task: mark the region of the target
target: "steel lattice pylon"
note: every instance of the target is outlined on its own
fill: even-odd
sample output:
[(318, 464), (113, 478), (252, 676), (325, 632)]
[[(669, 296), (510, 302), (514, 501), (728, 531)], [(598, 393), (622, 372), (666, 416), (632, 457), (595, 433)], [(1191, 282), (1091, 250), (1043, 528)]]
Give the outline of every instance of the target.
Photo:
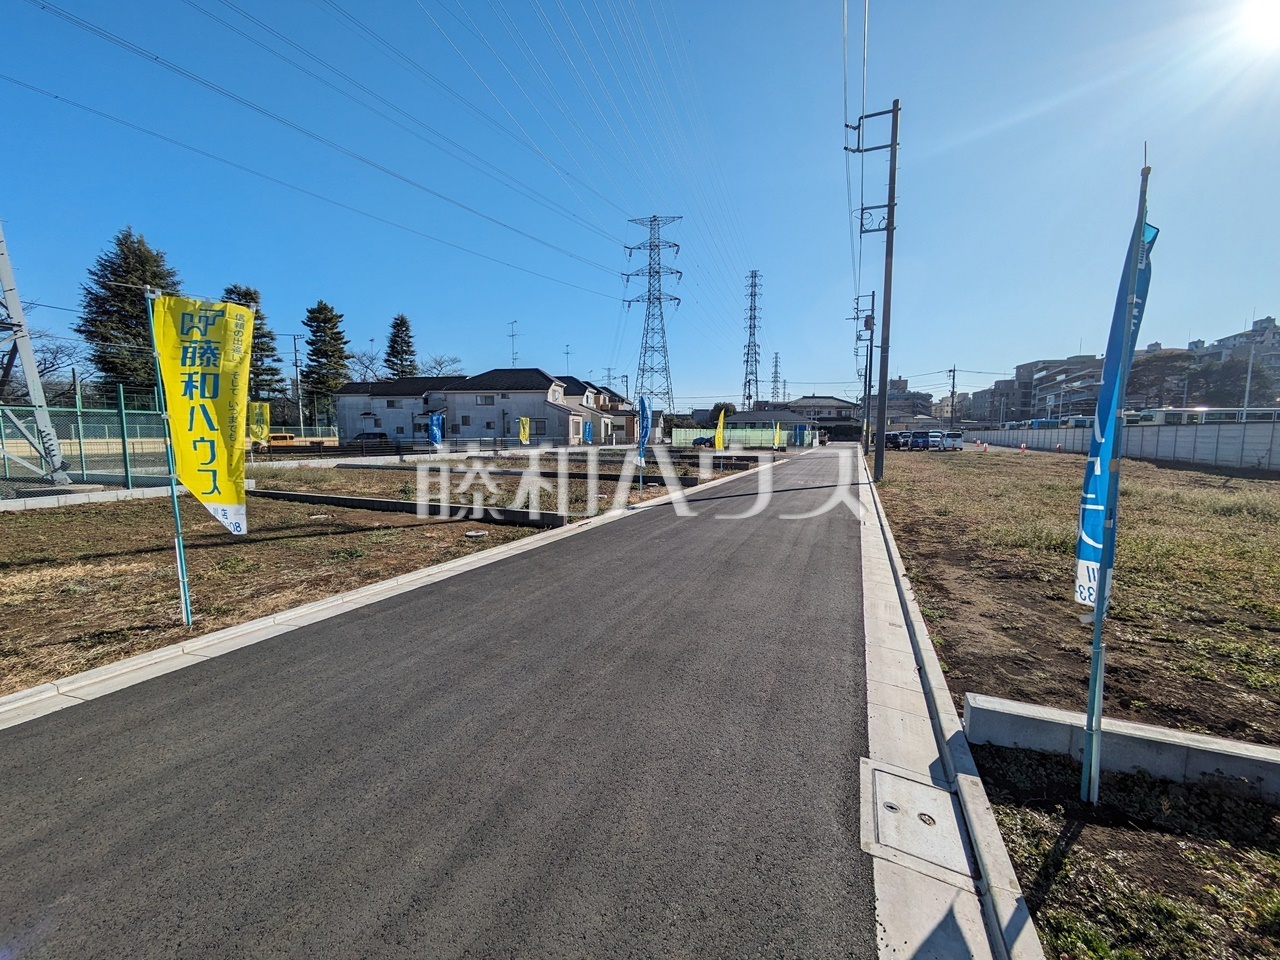
[(775, 403), (781, 401), (780, 382), (780, 354), (775, 351), (773, 361), (771, 401)]
[[(28, 424), (9, 407), (3, 413), (40, 458), (39, 472), (56, 485), (70, 484), (58, 438), (52, 424), (38, 370), (2, 229), (0, 229), (0, 390), (7, 386), (16, 362), (21, 366), (32, 408), (30, 414), (32, 422)], [(20, 457), (6, 451), (3, 456), (35, 471), (37, 467)]]
[(759, 324), (758, 301), (760, 289), (760, 271), (751, 269), (747, 279), (748, 302), (746, 327), (748, 338), (744, 353), (745, 370), (742, 400), (742, 411), (751, 411), (755, 400), (760, 398), (759, 368), (760, 350), (757, 340), (757, 332)]
[(678, 306), (680, 298), (663, 292), (661, 282), (662, 275), (674, 275), (679, 280), (682, 272), (661, 263), (661, 250), (668, 247), (679, 253), (679, 244), (660, 239), (661, 228), (682, 219), (680, 217), (654, 217), (633, 219), (628, 222), (649, 228), (649, 238), (646, 242), (626, 248), (629, 256), (637, 250), (648, 250), (648, 267), (624, 274), (627, 279), (644, 276), (648, 282), (646, 295), (626, 300), (627, 304), (644, 302), (647, 306), (634, 396), (649, 396), (655, 408), (664, 410), (669, 414), (675, 410), (662, 301), (672, 301)]

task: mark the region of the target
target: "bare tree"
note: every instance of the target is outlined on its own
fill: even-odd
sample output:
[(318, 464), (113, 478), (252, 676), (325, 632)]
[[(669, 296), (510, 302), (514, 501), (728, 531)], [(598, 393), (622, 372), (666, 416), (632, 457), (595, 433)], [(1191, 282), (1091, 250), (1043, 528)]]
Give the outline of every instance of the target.
[[(57, 382), (68, 378), (72, 369), (77, 367), (80, 378), (84, 382), (86, 369), (91, 369), (89, 347), (81, 341), (53, 334), (48, 331), (32, 328), (29, 334), (36, 360), (37, 374), (48, 389), (58, 392)], [(12, 400), (27, 399), (25, 382), (18, 370), (18, 364), (9, 362), (9, 351), (0, 352), (0, 398)]]
[(460, 358), (454, 355), (436, 354), (430, 356), (427, 360), (419, 362), (418, 367), (421, 376), (456, 376), (460, 377), (465, 375)]
[(384, 358), (381, 352), (372, 347), (367, 349), (351, 351), (348, 361), (353, 379), (367, 381), (378, 381), (387, 379), (388, 375), (384, 363)]

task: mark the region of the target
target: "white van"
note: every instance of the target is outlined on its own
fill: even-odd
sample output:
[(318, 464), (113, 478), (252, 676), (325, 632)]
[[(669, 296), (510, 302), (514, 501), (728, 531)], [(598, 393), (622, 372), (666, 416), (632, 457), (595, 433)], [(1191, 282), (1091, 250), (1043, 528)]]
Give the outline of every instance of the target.
[(963, 442), (963, 436), (962, 431), (946, 431), (943, 436), (942, 447), (942, 451), (963, 451), (964, 447)]

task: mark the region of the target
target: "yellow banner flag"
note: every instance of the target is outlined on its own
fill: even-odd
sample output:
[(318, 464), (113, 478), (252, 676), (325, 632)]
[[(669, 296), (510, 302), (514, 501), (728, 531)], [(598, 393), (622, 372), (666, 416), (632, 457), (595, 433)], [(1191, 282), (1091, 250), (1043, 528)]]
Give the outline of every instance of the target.
[(724, 435), (724, 428), (725, 412), (723, 408), (720, 411), (717, 425), (714, 436), (714, 450), (721, 451), (725, 450)]
[(269, 442), (270, 428), (270, 404), (266, 402), (249, 402), (248, 407), (248, 436), (252, 443), (265, 445)]
[(522, 444), (528, 444), (530, 436), (530, 418), (522, 416), (519, 420), (519, 439)]
[(775, 421), (775, 429), (773, 443), (773, 447), (776, 448), (781, 445), (781, 424)]
[(249, 370), (254, 315), (252, 308), (232, 303), (213, 303), (173, 296), (159, 296), (152, 301), (152, 327), (168, 414), (177, 479), (233, 534), (247, 534), (244, 482), (244, 439)]

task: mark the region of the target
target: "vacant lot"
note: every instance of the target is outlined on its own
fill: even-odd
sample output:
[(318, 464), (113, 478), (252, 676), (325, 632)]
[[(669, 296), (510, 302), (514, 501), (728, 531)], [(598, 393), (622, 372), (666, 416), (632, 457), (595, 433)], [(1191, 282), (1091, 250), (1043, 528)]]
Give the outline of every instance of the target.
[[(1107, 630), (1106, 713), (1111, 716), (1280, 746), (1280, 481), (1238, 479), (1129, 461), (1123, 464), (1115, 585)], [(986, 454), (890, 453), (882, 487), (883, 502), (958, 703), (966, 690), (1078, 710), (1084, 709), (1092, 626), (1078, 622), (1087, 609), (1072, 602), (1077, 515), (1084, 464), (1079, 456), (992, 450)]]
[[(1079, 764), (1067, 758), (980, 746), (974, 751), (1048, 956), (1060, 960), (1189, 960), (1280, 956), (1280, 817), (1275, 808), (1199, 786), (1174, 785), (1139, 777), (1105, 776), (1098, 808), (1079, 803)], [(1280, 742), (1280, 482), (1239, 479), (1130, 461), (1123, 465), (1115, 594), (1108, 628), (1106, 715), (1272, 744)], [(1082, 711), (1087, 687), (1091, 627), (1081, 624), (1072, 596), (1077, 511), (1084, 466), (1082, 457), (991, 450), (987, 452), (890, 454), (881, 492), (895, 535), (958, 703), (967, 690)]]
[[(182, 497), (181, 505), (195, 622), (189, 629), (181, 624), (170, 502), (165, 498), (0, 514), (0, 695), (368, 584), (528, 536), (532, 529), (459, 521), (421, 520), (412, 516), (258, 500), (249, 501), (250, 534), (233, 538), (194, 499)], [(465, 537), (467, 531), (485, 531), (484, 538)]]

